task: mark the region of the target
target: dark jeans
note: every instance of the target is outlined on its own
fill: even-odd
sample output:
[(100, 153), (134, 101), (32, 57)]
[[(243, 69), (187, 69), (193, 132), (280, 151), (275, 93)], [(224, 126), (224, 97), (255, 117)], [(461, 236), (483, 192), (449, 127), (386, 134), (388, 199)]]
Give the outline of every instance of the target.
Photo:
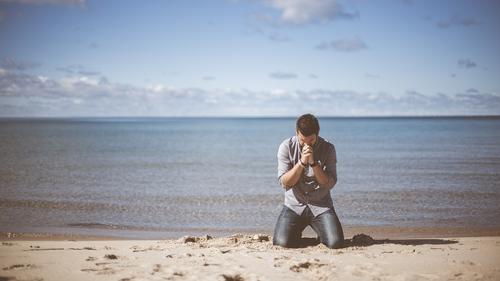
[(285, 247), (298, 247), (304, 229), (309, 225), (312, 227), (319, 237), (321, 243), (325, 244), (329, 248), (341, 248), (343, 245), (344, 239), (342, 227), (334, 209), (331, 209), (315, 217), (307, 206), (300, 216), (286, 206), (284, 206), (278, 218), (275, 229), (273, 239), (273, 244)]

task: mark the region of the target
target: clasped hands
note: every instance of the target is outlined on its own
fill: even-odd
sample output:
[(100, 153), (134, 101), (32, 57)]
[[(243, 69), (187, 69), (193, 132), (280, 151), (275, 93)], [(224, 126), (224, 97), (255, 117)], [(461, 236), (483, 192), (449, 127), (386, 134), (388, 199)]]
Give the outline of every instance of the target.
[(314, 162), (313, 148), (310, 146), (306, 144), (305, 143), (302, 149), (301, 162), (305, 164), (313, 165), (315, 161)]

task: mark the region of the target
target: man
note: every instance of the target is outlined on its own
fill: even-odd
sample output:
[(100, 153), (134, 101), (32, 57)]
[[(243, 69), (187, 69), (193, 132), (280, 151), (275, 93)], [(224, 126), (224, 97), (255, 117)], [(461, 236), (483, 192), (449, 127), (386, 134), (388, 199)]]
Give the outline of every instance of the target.
[(333, 144), (319, 136), (319, 123), (316, 117), (311, 114), (305, 114), (298, 118), (296, 124), (296, 135), (283, 141), (279, 147), (278, 154), (278, 181), (285, 190), (284, 206), (277, 221), (273, 238), (273, 244), (285, 247), (297, 247), (304, 229), (309, 225), (317, 234), (321, 242), (330, 248), (341, 248), (344, 241), (343, 231), (339, 220), (336, 214), (330, 194), (330, 191), (336, 183), (337, 179), (336, 168), (336, 152)]

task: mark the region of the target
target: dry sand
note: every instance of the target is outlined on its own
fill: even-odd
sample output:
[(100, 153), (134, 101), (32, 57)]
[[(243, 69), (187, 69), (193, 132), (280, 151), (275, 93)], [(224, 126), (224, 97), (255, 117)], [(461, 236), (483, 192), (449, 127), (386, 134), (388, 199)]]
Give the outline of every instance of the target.
[(0, 280), (190, 280), (408, 280), (500, 280), (500, 236), (433, 239), (429, 238), (421, 239), (414, 238), (408, 239), (371, 240), (368, 236), (346, 240), (346, 248), (330, 250), (323, 245), (315, 245), (315, 239), (304, 239), (304, 247), (295, 249), (285, 249), (271, 244), (267, 235), (234, 235), (220, 238), (198, 237), (154, 241), (144, 240), (109, 240), (91, 241), (87, 240), (69, 241), (28, 241), (4, 239), (0, 246)]

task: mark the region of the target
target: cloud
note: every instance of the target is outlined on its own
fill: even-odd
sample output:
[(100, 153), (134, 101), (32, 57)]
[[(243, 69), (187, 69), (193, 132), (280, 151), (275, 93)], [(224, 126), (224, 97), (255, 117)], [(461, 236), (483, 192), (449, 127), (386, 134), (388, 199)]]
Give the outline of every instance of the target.
[(294, 79), (298, 77), (298, 75), (294, 73), (288, 72), (283, 72), (277, 71), (279, 72), (273, 72), (268, 76), (274, 79)]
[(213, 76), (205, 76), (201, 78), (206, 81), (211, 81), (217, 79)]
[(318, 79), (318, 76), (314, 74), (309, 74), (309, 76), (307, 76), (311, 79)]
[(21, 61), (10, 58), (3, 58), (0, 62), (0, 67), (6, 70), (12, 70), (23, 71), (35, 68), (40, 66), (42, 64), (34, 62)]
[(87, 76), (99, 76), (101, 73), (97, 71), (89, 71), (85, 70), (82, 70), (78, 71), (79, 76), (80, 75)]
[(459, 67), (468, 69), (477, 67), (477, 63), (469, 59), (459, 59), (457, 62), (459, 66)]
[(84, 0), (1, 0), (0, 2), (9, 3), (27, 4), (38, 5), (50, 4), (51, 5), (75, 5), (84, 6), (86, 1)]
[(317, 45), (315, 49), (322, 50), (333, 50), (341, 52), (354, 52), (369, 48), (365, 42), (358, 38), (352, 38), (350, 39), (344, 39), (336, 40), (328, 42), (323, 42)]
[(101, 73), (97, 71), (92, 71), (85, 68), (84, 66), (80, 65), (70, 65), (62, 67), (58, 67), (55, 69), (66, 74), (67, 75), (73, 75), (92, 76), (99, 76)]
[(435, 115), (473, 115), (500, 114), (500, 94), (469, 91), (453, 94), (436, 93), (427, 95), (416, 91), (408, 91), (398, 96), (382, 92), (360, 92), (344, 90), (313, 89), (292, 91), (280, 89), (257, 91), (245, 89), (221, 89), (207, 90), (196, 88), (177, 88), (159, 84), (146, 87), (142, 87), (112, 82), (103, 77), (68, 77), (61, 79), (55, 79), (18, 72), (0, 71), (0, 115), (5, 116), (170, 116), (296, 116), (303, 112), (312, 112), (322, 116), (352, 116)]
[(444, 29), (446, 29), (455, 26), (460, 26), (469, 27), (480, 24), (481, 23), (477, 20), (473, 18), (469, 17), (454, 16), (446, 20), (441, 20), (436, 22), (437, 27)]
[(359, 16), (357, 13), (347, 12), (336, 0), (269, 0), (266, 1), (268, 5), (279, 11), (280, 15), (279, 19), (282, 23), (294, 25), (301, 25), (315, 23), (325, 23), (333, 21), (337, 19), (353, 19)]

